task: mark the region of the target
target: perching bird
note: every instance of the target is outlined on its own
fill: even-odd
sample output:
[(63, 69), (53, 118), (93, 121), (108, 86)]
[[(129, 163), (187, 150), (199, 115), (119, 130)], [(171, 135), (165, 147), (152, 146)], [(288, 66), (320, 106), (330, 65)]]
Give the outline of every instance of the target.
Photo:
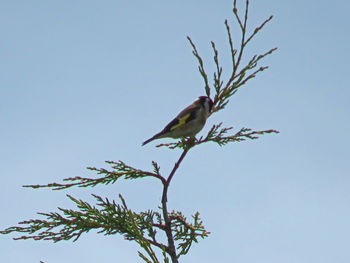
[(199, 96), (194, 102), (179, 113), (163, 130), (141, 144), (144, 145), (152, 141), (152, 140), (169, 137), (172, 138), (189, 137), (193, 137), (203, 128), (208, 117), (213, 107), (213, 101), (209, 97), (205, 96)]

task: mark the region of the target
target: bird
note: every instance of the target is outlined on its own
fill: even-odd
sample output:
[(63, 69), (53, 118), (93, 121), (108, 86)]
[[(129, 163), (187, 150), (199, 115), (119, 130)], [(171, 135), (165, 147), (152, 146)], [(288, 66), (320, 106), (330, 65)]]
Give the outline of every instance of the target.
[(210, 97), (206, 96), (200, 96), (190, 105), (185, 108), (170, 122), (166, 125), (164, 129), (147, 140), (142, 143), (142, 146), (156, 139), (167, 138), (194, 137), (204, 126), (213, 108), (214, 104)]

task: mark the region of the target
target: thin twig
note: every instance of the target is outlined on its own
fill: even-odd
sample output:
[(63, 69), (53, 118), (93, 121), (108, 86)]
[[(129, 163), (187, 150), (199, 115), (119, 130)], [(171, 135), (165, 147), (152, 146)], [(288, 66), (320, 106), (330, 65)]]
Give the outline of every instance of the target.
[(203, 61), (198, 52), (197, 49), (192, 40), (188, 35), (187, 38), (189, 41), (191, 45), (193, 50), (192, 52), (193, 54), (197, 59), (199, 63), (198, 69), (204, 80), (205, 84), (205, 89), (207, 96), (210, 96), (210, 87), (209, 87), (207, 74), (205, 72), (204, 68)]
[(268, 22), (273, 18), (272, 14), (269, 18), (264, 21), (261, 25), (257, 27), (249, 38), (245, 41), (245, 45), (261, 30), (265, 25)]
[(236, 65), (235, 59), (235, 55), (237, 51), (234, 47), (233, 43), (230, 29), (227, 19), (226, 18), (225, 23), (229, 39), (229, 43), (231, 51), (231, 56), (233, 67), (233, 71)]
[(168, 241), (168, 246), (169, 252), (168, 252), (171, 258), (173, 263), (178, 263), (178, 261), (173, 235), (171, 228), (171, 219), (169, 218), (169, 214), (167, 208), (167, 196), (168, 188), (173, 177), (180, 164), (186, 155), (188, 151), (191, 148), (185, 148), (177, 162), (175, 164), (166, 182), (167, 183), (163, 185), (162, 204), (162, 209), (164, 220), (165, 226), (164, 224), (164, 229), (166, 233)]

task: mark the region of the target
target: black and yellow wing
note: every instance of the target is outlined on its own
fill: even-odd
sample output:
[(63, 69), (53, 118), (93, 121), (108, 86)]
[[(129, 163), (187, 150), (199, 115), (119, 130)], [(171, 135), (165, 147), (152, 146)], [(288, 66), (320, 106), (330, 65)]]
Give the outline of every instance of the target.
[(166, 137), (172, 137), (171, 134), (173, 131), (187, 123), (196, 118), (200, 107), (193, 107), (193, 105), (191, 105), (185, 109), (176, 117), (170, 122), (169, 122), (163, 130), (144, 142), (143, 143), (142, 145), (144, 145), (155, 139)]
[[(185, 114), (181, 114), (181, 113), (175, 118), (165, 127), (161, 133), (163, 134), (168, 133), (174, 130), (187, 123), (196, 118), (196, 116), (198, 113), (199, 107), (194, 107), (196, 108), (191, 108), (191, 110), (189, 113)], [(185, 108), (184, 112), (186, 110)]]

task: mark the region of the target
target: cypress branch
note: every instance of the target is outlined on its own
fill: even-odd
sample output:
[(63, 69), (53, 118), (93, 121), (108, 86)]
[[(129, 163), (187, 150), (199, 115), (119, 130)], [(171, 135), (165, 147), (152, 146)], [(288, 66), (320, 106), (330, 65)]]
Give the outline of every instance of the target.
[[(54, 190), (60, 190), (72, 187), (90, 187), (113, 184), (123, 179), (128, 180), (132, 179), (153, 178), (161, 181), (162, 189), (161, 203), (158, 211), (149, 210), (141, 212), (134, 211), (128, 207), (124, 198), (120, 194), (118, 202), (93, 194), (95, 205), (68, 195), (67, 196), (75, 205), (77, 209), (58, 208), (57, 212), (38, 213), (40, 218), (21, 221), (18, 226), (13, 226), (0, 231), (0, 234), (21, 233), (22, 235), (13, 239), (49, 240), (56, 242), (67, 240), (77, 241), (83, 234), (95, 229), (99, 234), (110, 235), (120, 234), (124, 239), (138, 243), (143, 251), (138, 251), (138, 255), (144, 262), (151, 263), (169, 262), (178, 263), (180, 256), (187, 254), (194, 243), (198, 242), (199, 238), (206, 238), (210, 233), (204, 227), (198, 212), (191, 216), (191, 222), (179, 211), (169, 211), (167, 204), (170, 184), (179, 166), (192, 148), (208, 142), (212, 142), (222, 146), (230, 143), (256, 139), (265, 134), (278, 133), (275, 129), (261, 130), (255, 130), (243, 127), (233, 133), (233, 126), (224, 127), (221, 122), (213, 125), (206, 135), (199, 138), (181, 138), (177, 142), (163, 143), (156, 146), (172, 149), (181, 148), (182, 152), (168, 176), (161, 175), (159, 164), (152, 160), (153, 171), (147, 171), (135, 168), (120, 161), (106, 161), (110, 169), (91, 167), (87, 169), (97, 173), (98, 177), (93, 178), (77, 176), (64, 179), (62, 183), (51, 183), (44, 185), (25, 185), (24, 187), (35, 188), (50, 188)], [(212, 73), (214, 86), (210, 87), (204, 64), (204, 60), (200, 55), (196, 46), (190, 37), (187, 38), (192, 48), (192, 52), (198, 63), (198, 69), (204, 81), (204, 91), (209, 97), (213, 88), (213, 96), (214, 106), (212, 114), (224, 109), (238, 89), (268, 67), (260, 64), (263, 58), (273, 53), (278, 48), (273, 48), (263, 53), (252, 56), (246, 65), (241, 65), (246, 47), (273, 17), (271, 16), (265, 20), (247, 36), (247, 28), (249, 0), (246, 0), (243, 16), (239, 15), (236, 0), (234, 0), (232, 13), (240, 30), (240, 39), (236, 45), (233, 40), (231, 30), (228, 19), (224, 22), (227, 33), (232, 65), (227, 79), (223, 79), (223, 69), (220, 64), (219, 52), (214, 41), (210, 41), (216, 70)], [(164, 236), (166, 237), (166, 242), (160, 242)], [(154, 250), (158, 248), (158, 253)]]

